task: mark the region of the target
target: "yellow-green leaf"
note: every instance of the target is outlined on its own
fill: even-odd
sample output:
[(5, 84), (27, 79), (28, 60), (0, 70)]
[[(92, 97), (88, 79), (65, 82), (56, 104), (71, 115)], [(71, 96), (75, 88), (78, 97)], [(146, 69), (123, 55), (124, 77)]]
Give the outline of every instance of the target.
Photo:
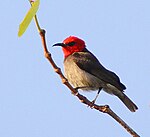
[(25, 17), (19, 26), (18, 37), (19, 35), (19, 37), (23, 35), (29, 25), (31, 21), (35, 15), (39, 7), (40, 1), (41, 0), (35, 0), (32, 5)]

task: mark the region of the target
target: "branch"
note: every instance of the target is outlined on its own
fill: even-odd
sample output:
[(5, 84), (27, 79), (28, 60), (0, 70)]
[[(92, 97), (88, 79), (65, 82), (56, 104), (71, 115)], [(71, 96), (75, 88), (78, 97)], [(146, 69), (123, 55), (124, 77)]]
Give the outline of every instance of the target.
[(53, 60), (51, 55), (47, 48), (45, 37), (45, 30), (41, 30), (40, 34), (41, 38), (44, 51), (44, 54), (45, 56), (48, 60), (52, 66), (55, 72), (59, 75), (61, 79), (63, 84), (64, 84), (70, 89), (71, 93), (77, 97), (80, 101), (88, 106), (90, 106), (95, 109), (99, 111), (100, 112), (106, 113), (107, 114), (117, 121), (120, 124), (134, 137), (141, 137), (131, 128), (117, 115), (112, 111), (108, 105), (102, 106), (101, 106), (94, 104), (90, 101), (84, 96), (80, 94), (79, 93), (78, 91), (73, 88), (63, 74), (61, 70), (55, 63)]
[[(70, 83), (68, 81), (63, 74), (61, 70), (55, 63), (53, 60), (51, 55), (47, 48), (45, 36), (46, 31), (45, 30), (40, 28), (38, 21), (37, 16), (34, 17), (35, 23), (36, 25), (39, 33), (41, 37), (42, 45), (44, 50), (44, 54), (45, 56), (48, 60), (51, 65), (56, 73), (60, 76), (61, 79), (63, 84), (67, 86), (70, 90), (72, 94), (76, 96), (80, 101), (88, 106), (97, 110), (100, 112), (106, 113), (107, 114), (117, 121), (120, 125), (124, 127), (124, 129), (125, 129), (134, 137), (141, 137), (131, 128), (117, 115), (112, 111), (108, 105), (102, 106), (101, 106), (94, 104), (90, 101), (84, 96), (78, 93), (78, 91), (72, 87)], [(34, 1), (29, 0), (32, 6), (32, 2)]]

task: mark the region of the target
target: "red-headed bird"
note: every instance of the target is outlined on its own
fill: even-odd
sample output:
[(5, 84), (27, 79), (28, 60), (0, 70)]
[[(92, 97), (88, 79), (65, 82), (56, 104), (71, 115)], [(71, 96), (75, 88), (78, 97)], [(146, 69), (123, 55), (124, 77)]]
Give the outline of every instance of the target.
[(85, 42), (81, 39), (74, 36), (70, 36), (63, 41), (63, 43), (59, 43), (52, 45), (55, 46), (61, 46), (64, 54), (64, 67), (65, 75), (69, 82), (77, 89), (81, 89), (87, 91), (98, 90), (97, 96), (96, 97), (93, 102), (95, 102), (96, 99), (98, 95), (101, 90), (102, 89), (108, 93), (114, 95), (116, 95), (126, 106), (130, 111), (134, 112), (139, 108), (124, 94), (124, 90), (126, 89), (125, 85), (121, 83), (119, 77), (113, 72), (109, 70), (108, 70), (104, 67), (102, 65), (98, 60), (86, 47)]

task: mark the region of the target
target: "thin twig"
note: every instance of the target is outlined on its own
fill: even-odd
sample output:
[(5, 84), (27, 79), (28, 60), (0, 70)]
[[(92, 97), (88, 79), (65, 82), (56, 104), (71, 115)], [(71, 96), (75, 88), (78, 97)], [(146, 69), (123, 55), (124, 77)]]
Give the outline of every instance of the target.
[[(134, 137), (141, 137), (131, 128), (117, 115), (112, 111), (108, 105), (102, 106), (101, 106), (94, 104), (90, 101), (84, 96), (78, 93), (78, 91), (74, 89), (65, 77), (62, 72), (60, 68), (56, 65), (51, 56), (50, 52), (48, 51), (46, 42), (45, 35), (46, 31), (45, 30), (40, 28), (37, 17), (36, 15), (34, 18), (36, 25), (41, 37), (42, 45), (44, 50), (44, 54), (45, 56), (48, 60), (52, 66), (55, 72), (59, 75), (62, 80), (62, 83), (66, 85), (70, 90), (72, 94), (76, 96), (80, 101), (88, 106), (90, 106), (95, 109), (99, 111), (107, 114), (117, 121), (118, 123), (124, 127), (124, 129), (125, 129)], [(33, 1), (29, 0), (30, 2), (31, 6)]]
[[(36, 15), (35, 14), (34, 19), (35, 23), (39, 33), (42, 31), (39, 24), (38, 20)], [(32, 2), (33, 3), (35, 2), (33, 0), (29, 0), (30, 5), (32, 6)]]
[(48, 60), (52, 66), (55, 72), (59, 75), (62, 80), (63, 85), (64, 84), (71, 90), (72, 94), (79, 98), (80, 101), (88, 106), (90, 106), (95, 109), (99, 111), (107, 114), (113, 118), (120, 124), (134, 137), (141, 137), (131, 128), (117, 115), (112, 111), (108, 105), (102, 106), (101, 106), (94, 104), (90, 101), (84, 96), (78, 93), (78, 91), (73, 88), (64, 76), (60, 68), (58, 67), (57, 66), (53, 60), (50, 53), (47, 48), (45, 37), (45, 30), (42, 30), (40, 33), (41, 38), (44, 51), (44, 54), (45, 56)]

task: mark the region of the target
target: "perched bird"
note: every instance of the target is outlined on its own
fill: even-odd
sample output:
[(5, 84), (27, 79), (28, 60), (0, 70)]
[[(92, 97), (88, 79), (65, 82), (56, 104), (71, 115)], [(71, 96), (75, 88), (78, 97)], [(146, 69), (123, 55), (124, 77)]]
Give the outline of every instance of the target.
[(98, 95), (101, 90), (102, 89), (108, 93), (117, 96), (126, 106), (130, 111), (134, 112), (139, 108), (124, 94), (124, 90), (126, 89), (125, 85), (121, 83), (119, 77), (113, 72), (105, 68), (92, 53), (88, 50), (87, 49), (85, 43), (82, 39), (79, 38), (74, 36), (70, 36), (63, 41), (63, 43), (59, 43), (52, 45), (55, 46), (61, 46), (64, 54), (64, 67), (65, 75), (70, 83), (77, 89), (81, 89), (87, 91), (98, 90), (97, 96), (93, 102), (95, 102), (96, 99)]

